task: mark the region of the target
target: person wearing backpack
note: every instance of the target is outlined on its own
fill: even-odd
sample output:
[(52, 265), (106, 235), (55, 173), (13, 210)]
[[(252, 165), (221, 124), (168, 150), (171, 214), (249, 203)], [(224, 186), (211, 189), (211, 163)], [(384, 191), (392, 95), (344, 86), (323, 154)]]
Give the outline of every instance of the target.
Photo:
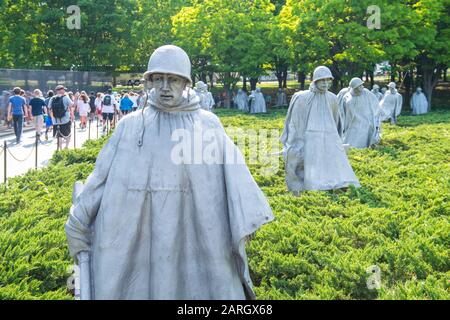
[(107, 94), (103, 97), (102, 102), (102, 106), (103, 128), (103, 132), (107, 131), (106, 130), (106, 124), (108, 120), (109, 122), (111, 127), (113, 127), (113, 121), (114, 115), (116, 111), (118, 108), (118, 104), (115, 98), (112, 93), (112, 89), (108, 89)]
[(65, 94), (66, 87), (59, 85), (55, 88), (56, 95), (52, 97), (49, 103), (49, 108), (50, 114), (52, 118), (52, 122), (57, 133), (57, 137), (59, 146), (61, 146), (62, 139), (64, 139), (66, 143), (66, 150), (70, 142), (71, 134), (71, 122), (74, 121), (74, 113), (72, 108), (74, 105), (73, 101)]

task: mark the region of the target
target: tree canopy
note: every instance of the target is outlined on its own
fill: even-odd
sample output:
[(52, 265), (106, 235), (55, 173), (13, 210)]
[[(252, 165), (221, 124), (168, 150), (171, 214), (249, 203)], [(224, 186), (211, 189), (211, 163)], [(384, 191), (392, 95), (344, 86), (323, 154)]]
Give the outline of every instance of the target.
[[(286, 85), (287, 71), (295, 72), (303, 79), (319, 64), (325, 64), (331, 68), (336, 80), (335, 85), (344, 86), (351, 77), (373, 72), (376, 62), (389, 61), (393, 68), (393, 79), (398, 71), (406, 75), (416, 69), (416, 83), (422, 85), (430, 100), (433, 88), (448, 66), (450, 41), (449, 32), (450, 0), (362, 0), (358, 1), (342, 0), (166, 0), (79, 0), (81, 29), (68, 29), (66, 22), (70, 15), (66, 10), (72, 3), (67, 0), (53, 0), (38, 2), (5, 0), (0, 3), (0, 67), (13, 68), (46, 68), (123, 71), (143, 71), (151, 52), (160, 45), (172, 43), (182, 46), (189, 54), (193, 63), (193, 76), (205, 81), (214, 73), (218, 74), (226, 88), (232, 88), (240, 78), (250, 79), (253, 87), (258, 77), (269, 71), (275, 71), (280, 87)], [(380, 25), (374, 29), (368, 25), (374, 13), (370, 8), (378, 8)]]

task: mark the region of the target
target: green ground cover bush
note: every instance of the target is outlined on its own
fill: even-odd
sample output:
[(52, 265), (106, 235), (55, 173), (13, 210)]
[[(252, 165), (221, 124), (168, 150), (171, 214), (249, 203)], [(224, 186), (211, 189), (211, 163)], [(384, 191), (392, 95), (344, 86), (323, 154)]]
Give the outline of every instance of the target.
[[(249, 164), (252, 174), (267, 196), (277, 220), (262, 228), (247, 247), (252, 276), (258, 299), (449, 299), (450, 254), (450, 112), (442, 110), (423, 116), (402, 116), (398, 127), (384, 125), (383, 143), (374, 149), (364, 150), (352, 150), (349, 155), (351, 163), (362, 185), (360, 189), (351, 188), (346, 191), (320, 192), (306, 192), (299, 197), (291, 196), (285, 189), (283, 162), (270, 176), (262, 174), (265, 163)], [(70, 209), (72, 187), (75, 180), (84, 180), (93, 169), (97, 154), (104, 140), (88, 142), (82, 150), (56, 153), (49, 167), (10, 180), (8, 186), (0, 185), (0, 299), (72, 299), (66, 289), (67, 269), (72, 263), (69, 257), (63, 227)], [(234, 110), (217, 110), (225, 127), (239, 127), (245, 129), (282, 129), (286, 110), (272, 110), (268, 115), (247, 115)], [(369, 274), (365, 270), (375, 264), (381, 269), (381, 290), (369, 290), (366, 283)]]

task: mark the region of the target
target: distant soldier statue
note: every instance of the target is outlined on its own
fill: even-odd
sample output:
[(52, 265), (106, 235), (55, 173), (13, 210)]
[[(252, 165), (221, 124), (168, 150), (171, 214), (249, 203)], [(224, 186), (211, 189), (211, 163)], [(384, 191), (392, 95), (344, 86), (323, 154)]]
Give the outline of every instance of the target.
[(297, 92), (292, 99), (289, 108), (281, 141), (283, 143), (286, 166), (286, 181), (288, 189), (297, 195), (306, 190), (329, 190), (345, 188), (351, 185), (358, 187), (359, 183), (349, 163), (340, 134), (342, 126), (337, 96), (328, 91), (333, 77), (330, 70), (322, 65), (314, 71), (312, 84), (309, 91)]
[(284, 91), (282, 88), (279, 88), (277, 94), (276, 107), (284, 107), (288, 106), (286, 93)]
[(264, 96), (261, 90), (262, 89), (258, 87), (254, 92), (253, 90), (249, 98), (250, 102), (250, 113), (254, 114), (259, 113), (267, 113), (266, 101)]
[(397, 124), (397, 119), (401, 112), (403, 103), (403, 98), (401, 94), (399, 94), (396, 88), (396, 83), (392, 82), (388, 84), (389, 90), (385, 93), (380, 105), (383, 114), (382, 121), (386, 121), (390, 120), (392, 124)]
[(411, 104), (412, 114), (415, 115), (419, 115), (428, 113), (429, 106), (428, 101), (425, 95), (422, 91), (421, 87), (416, 88), (416, 92), (412, 95), (411, 100)]
[(249, 111), (248, 101), (248, 97), (247, 93), (243, 90), (241, 89), (239, 89), (237, 94), (235, 98), (235, 104), (238, 109), (244, 111)]
[(346, 117), (345, 117), (343, 137), (344, 142), (355, 148), (366, 148), (376, 144), (380, 141), (380, 128), (381, 124), (380, 119), (380, 115), (379, 102), (375, 95), (367, 89), (364, 88), (364, 82), (359, 78), (353, 78), (349, 85), (351, 89), (343, 98), (343, 105), (342, 107), (345, 111)]
[(372, 91), (371, 92), (377, 97), (378, 101), (381, 101), (383, 99), (383, 95), (380, 91), (380, 89), (379, 85), (375, 84), (373, 87)]

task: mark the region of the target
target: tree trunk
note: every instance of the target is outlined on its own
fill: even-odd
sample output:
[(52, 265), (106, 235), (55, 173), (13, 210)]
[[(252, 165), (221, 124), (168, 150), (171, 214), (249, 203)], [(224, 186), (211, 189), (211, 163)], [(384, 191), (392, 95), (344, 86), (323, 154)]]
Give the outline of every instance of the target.
[(433, 91), (436, 86), (438, 83), (442, 73), (442, 67), (438, 66), (434, 67), (436, 68), (429, 67), (425, 68), (422, 69), (423, 75), (423, 89), (427, 97), (428, 102), (429, 106), (429, 111), (431, 110), (431, 106)]
[(300, 88), (301, 90), (305, 90), (306, 73), (302, 71), (299, 71), (298, 74), (298, 81), (300, 84)]
[(250, 78), (251, 91), (252, 90), (256, 90), (256, 86), (258, 82), (258, 78)]
[(247, 77), (245, 76), (243, 76), (243, 87), (242, 87), (244, 91), (247, 91)]
[(433, 89), (432, 78), (433, 71), (431, 70), (423, 70), (423, 87), (424, 92), (427, 97), (428, 103), (429, 106), (428, 111), (431, 109), (431, 105)]
[(395, 64), (392, 64), (391, 69), (390, 81), (393, 82), (395, 82), (396, 78), (396, 68)]
[(277, 78), (278, 84), (278, 88), (282, 88), (283, 84), (283, 74), (281, 70), (277, 70), (275, 73), (275, 74)]
[(282, 86), (283, 88), (287, 88), (287, 81), (288, 71), (288, 67), (286, 66), (284, 66), (283, 70), (282, 79), (283, 81)]
[(340, 72), (338, 63), (335, 61), (333, 61), (333, 63), (330, 69), (334, 78), (332, 82), (332, 86), (331, 91), (336, 93), (338, 90), (339, 84), (342, 79), (342, 73)]
[(224, 103), (224, 107), (228, 109), (231, 107), (231, 94), (230, 84), (231, 74), (230, 72), (226, 72), (225, 75), (224, 88), (225, 96)]
[(212, 73), (209, 73), (210, 83), (210, 88), (212, 89), (214, 86), (214, 73), (210, 72)]
[(339, 84), (341, 80), (339, 79), (335, 79), (337, 78), (333, 79), (332, 84), (332, 92), (338, 92), (338, 90)]
[(370, 73), (367, 69), (366, 71), (366, 82), (369, 82), (369, 75)]
[(411, 105), (410, 104), (412, 89), (412, 77), (410, 71), (409, 71), (407, 72), (406, 72), (404, 77), (405, 95), (406, 95), (405, 100), (405, 105), (407, 106)]

